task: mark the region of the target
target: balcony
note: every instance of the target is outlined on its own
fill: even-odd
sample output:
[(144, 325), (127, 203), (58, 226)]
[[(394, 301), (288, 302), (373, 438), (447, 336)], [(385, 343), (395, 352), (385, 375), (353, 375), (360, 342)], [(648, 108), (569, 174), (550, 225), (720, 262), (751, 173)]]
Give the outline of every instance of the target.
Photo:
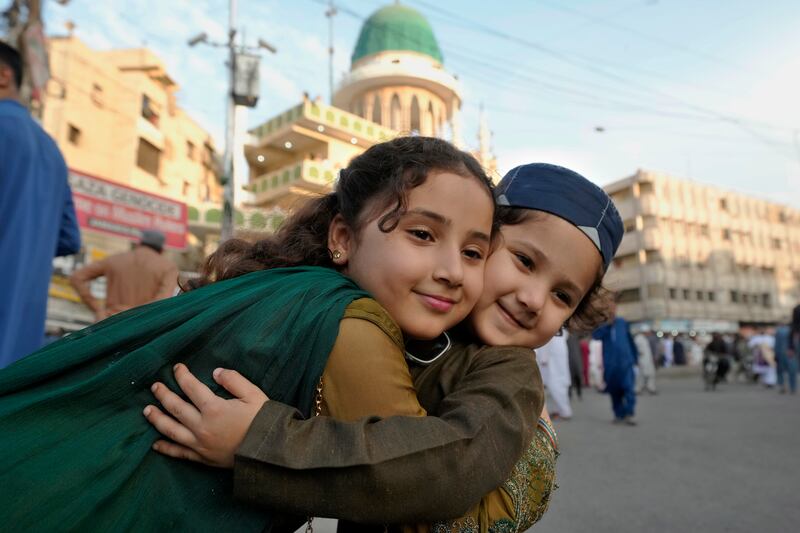
[(292, 188), (300, 188), (311, 193), (324, 193), (330, 191), (338, 172), (329, 161), (317, 161), (305, 160), (299, 163), (288, 165), (277, 170), (254, 178), (246, 188), (255, 195), (255, 204), (262, 204), (267, 203), (292, 192)]

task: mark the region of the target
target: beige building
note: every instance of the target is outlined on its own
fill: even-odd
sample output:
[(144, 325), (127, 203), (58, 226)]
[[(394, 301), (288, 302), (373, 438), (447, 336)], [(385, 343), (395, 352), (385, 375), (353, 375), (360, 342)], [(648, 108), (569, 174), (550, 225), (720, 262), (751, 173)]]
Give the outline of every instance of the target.
[[(159, 58), (145, 48), (101, 51), (91, 49), (74, 36), (49, 39), (50, 75), (42, 121), (45, 129), (58, 143), (71, 170), (188, 204), (190, 216), (200, 206), (221, 203), (221, 188), (217, 179), (214, 148), (210, 135), (176, 104), (177, 85), (171, 78)], [(112, 239), (84, 230), (84, 241), (91, 245), (113, 250), (128, 245), (124, 239)]]
[[(341, 81), (330, 105), (306, 98), (298, 105), (268, 120), (250, 132), (252, 138), (244, 149), (250, 172), (250, 182), (246, 188), (253, 194), (253, 207), (266, 208), (267, 212), (243, 209), (245, 229), (271, 228), (307, 196), (329, 191), (338, 172), (354, 157), (374, 144), (402, 134), (415, 134), (444, 137), (461, 146), (461, 90), (459, 81), (444, 68), (443, 58), (430, 24), (419, 12), (406, 6), (394, 4), (379, 9), (364, 22), (351, 58), (351, 70)], [(474, 154), (491, 176), (496, 170), (496, 161), (491, 149), (491, 133), (483, 115)], [(250, 222), (257, 217), (257, 225)]]
[(771, 324), (788, 318), (791, 308), (800, 302), (800, 210), (740, 194), (657, 173), (640, 170), (632, 176), (603, 187), (612, 197), (624, 221), (626, 232), (606, 280), (607, 287), (620, 291), (620, 313), (630, 320), (644, 322), (658, 330), (696, 331), (733, 330), (743, 324)]

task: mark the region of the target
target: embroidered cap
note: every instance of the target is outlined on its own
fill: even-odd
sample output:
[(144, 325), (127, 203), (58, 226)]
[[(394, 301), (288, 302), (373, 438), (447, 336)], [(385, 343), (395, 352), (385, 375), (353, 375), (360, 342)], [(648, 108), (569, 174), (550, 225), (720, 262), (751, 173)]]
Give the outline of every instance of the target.
[(585, 234), (597, 248), (601, 254), (606, 271), (622, 239), (624, 228), (620, 215), (610, 198), (602, 189), (574, 171), (556, 165), (541, 163), (532, 163), (519, 166), (508, 172), (495, 189), (497, 205), (544, 211), (557, 216), (573, 224)]

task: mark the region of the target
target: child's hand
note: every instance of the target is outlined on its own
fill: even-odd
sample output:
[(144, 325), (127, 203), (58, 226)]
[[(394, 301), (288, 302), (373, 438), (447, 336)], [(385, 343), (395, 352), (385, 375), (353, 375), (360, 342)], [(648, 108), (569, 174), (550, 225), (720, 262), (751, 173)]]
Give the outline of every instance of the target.
[(179, 363), (174, 369), (176, 381), (192, 403), (183, 400), (162, 383), (155, 383), (152, 388), (154, 395), (173, 418), (161, 412), (156, 406), (148, 405), (144, 410), (145, 417), (159, 432), (173, 441), (159, 440), (152, 447), (157, 451), (168, 456), (196, 461), (212, 466), (232, 468), (234, 463), (234, 455), (256, 415), (268, 398), (261, 389), (233, 370), (217, 369), (213, 372), (214, 379), (235, 397), (229, 401), (216, 395), (207, 387), (193, 376), (185, 365)]

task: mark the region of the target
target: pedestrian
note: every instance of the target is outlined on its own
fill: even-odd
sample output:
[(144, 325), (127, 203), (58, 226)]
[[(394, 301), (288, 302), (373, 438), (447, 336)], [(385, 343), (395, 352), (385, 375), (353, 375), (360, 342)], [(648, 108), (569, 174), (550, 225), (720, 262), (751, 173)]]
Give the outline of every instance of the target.
[(635, 374), (634, 369), (637, 363), (637, 350), (630, 333), (628, 322), (623, 318), (616, 315), (616, 302), (609, 308), (612, 318), (610, 322), (597, 328), (592, 335), (594, 339), (602, 340), (603, 375), (606, 385), (606, 390), (611, 396), (613, 412), (615, 417), (614, 422), (630, 425), (637, 425), (634, 419), (636, 398), (635, 393)]
[(716, 361), (715, 375), (708, 378), (713, 381), (713, 385), (725, 381), (730, 368), (730, 364), (728, 352), (729, 348), (722, 337), (721, 333), (712, 333), (712, 339), (706, 347), (703, 359), (703, 363), (704, 369), (711, 359)]
[(569, 369), (571, 380), (571, 384), (569, 388), (569, 398), (571, 399), (574, 390), (578, 399), (582, 401), (582, 390), (584, 378), (583, 347), (581, 338), (577, 332), (564, 330), (567, 334), (567, 345), (569, 357)]
[(645, 390), (652, 395), (657, 394), (656, 383), (656, 375), (655, 362), (648, 337), (643, 332), (639, 332), (634, 337), (634, 342), (639, 355), (638, 360), (638, 375), (637, 394), (641, 394)]
[(19, 93), (23, 76), (23, 64), (20, 54), (8, 44), (0, 42), (0, 212), (3, 218), (0, 226), (0, 368), (5, 367), (41, 347), (44, 342), (48, 287), (52, 273), (52, 261), (55, 256), (74, 254), (80, 250), (80, 236), (65, 162), (56, 144), (33, 119), (20, 102)]
[(559, 418), (564, 419), (570, 419), (572, 415), (569, 393), (571, 381), (570, 367), (567, 340), (568, 332), (562, 329), (562, 334), (555, 336), (544, 345), (537, 349), (537, 359), (542, 366), (542, 377), (547, 390), (550, 402), (546, 403), (551, 416), (554, 420)]
[(761, 382), (765, 387), (770, 388), (774, 387), (777, 382), (777, 374), (775, 356), (775, 337), (767, 332), (765, 328), (761, 327), (757, 331), (748, 341), (748, 347), (751, 351), (753, 363), (753, 371), (755, 375), (760, 377)]
[(662, 340), (662, 350), (661, 350), (663, 357), (661, 361), (661, 367), (667, 368), (673, 365), (674, 357), (674, 349), (675, 341), (673, 337), (670, 333), (665, 333)]
[(590, 366), (590, 340), (587, 336), (582, 336), (580, 343), (582, 359), (582, 374), (583, 384), (586, 388), (590, 386), (590, 378), (589, 374)]
[(683, 334), (678, 334), (674, 339), (672, 351), (672, 363), (676, 366), (682, 366), (686, 365), (687, 360), (686, 355), (686, 345), (683, 338)]
[(775, 353), (777, 365), (777, 383), (781, 394), (786, 393), (788, 384), (789, 390), (792, 394), (796, 394), (797, 388), (798, 360), (799, 356), (798, 351), (800, 347), (800, 304), (793, 309), (791, 324), (779, 326), (776, 330), (775, 337)]
[[(178, 274), (176, 265), (162, 254), (166, 236), (162, 233), (154, 230), (144, 230), (140, 242), (131, 250), (91, 263), (76, 271), (70, 277), (70, 282), (82, 300), (94, 313), (96, 322), (123, 311), (158, 300), (172, 296), (177, 288)], [(102, 276), (106, 277), (106, 296), (104, 306), (91, 294), (90, 281)]]

